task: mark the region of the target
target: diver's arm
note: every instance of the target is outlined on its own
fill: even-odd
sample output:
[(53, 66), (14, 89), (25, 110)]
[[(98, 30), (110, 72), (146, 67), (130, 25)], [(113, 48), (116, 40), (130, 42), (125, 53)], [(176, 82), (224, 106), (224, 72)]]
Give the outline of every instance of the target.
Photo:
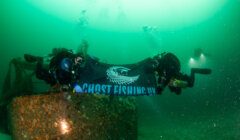
[(185, 79), (183, 80), (182, 78), (181, 80), (174, 78), (170, 80), (168, 84), (168, 89), (169, 87), (170, 91), (176, 93), (177, 95), (181, 94), (181, 92), (183, 88), (192, 87), (191, 83), (193, 83), (191, 80), (190, 76), (184, 75), (183, 75)]
[(181, 88), (184, 88), (189, 87), (189, 83), (186, 81), (176, 79), (172, 79), (172, 81), (171, 79), (168, 85), (169, 86)]
[(180, 75), (178, 79), (171, 79), (168, 85), (174, 87), (184, 88), (188, 87), (192, 87), (194, 86), (195, 76), (196, 72), (198, 74), (209, 74), (211, 73), (211, 69), (195, 68), (193, 68), (192, 67), (190, 76), (185, 74), (181, 74), (180, 72)]

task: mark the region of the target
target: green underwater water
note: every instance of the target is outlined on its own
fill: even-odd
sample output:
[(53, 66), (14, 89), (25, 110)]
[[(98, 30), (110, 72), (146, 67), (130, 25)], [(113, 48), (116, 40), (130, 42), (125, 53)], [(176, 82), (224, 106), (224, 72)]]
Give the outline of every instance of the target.
[[(196, 75), (195, 87), (183, 90), (182, 95), (176, 95), (166, 89), (162, 95), (151, 97), (137, 97), (138, 105), (138, 140), (183, 140), (220, 139), (238, 140), (240, 136), (240, 76), (239, 72), (240, 60), (240, 0), (227, 1), (224, 5), (211, 16), (200, 22), (176, 28), (162, 28), (158, 24), (156, 28), (151, 26), (150, 36), (143, 31), (142, 27), (148, 26), (147, 21), (142, 23), (138, 30), (121, 29), (122, 22), (112, 23), (103, 27), (105, 28), (94, 27), (98, 23), (91, 24), (92, 17), (88, 17), (84, 24), (80, 24), (79, 18), (74, 22), (69, 22), (44, 11), (32, 5), (27, 1), (20, 1), (14, 0), (10, 1), (4, 0), (0, 2), (0, 26), (1, 30), (0, 35), (0, 53), (1, 63), (0, 84), (2, 85), (7, 71), (9, 62), (12, 58), (21, 57), (26, 53), (42, 56), (49, 54), (54, 47), (64, 47), (76, 50), (82, 39), (86, 39), (89, 43), (89, 54), (98, 57), (104, 62), (115, 64), (125, 64), (134, 63), (164, 51), (172, 52), (178, 56), (181, 62), (183, 72), (188, 73), (190, 69), (189, 60), (192, 56), (195, 48), (202, 48), (205, 52), (210, 54), (204, 62), (198, 60), (194, 66), (212, 68), (213, 74), (206, 76)], [(152, 14), (156, 15), (158, 11)], [(125, 20), (124, 25), (128, 23)], [(126, 17), (129, 14), (125, 13)], [(178, 20), (185, 20), (180, 18)]]

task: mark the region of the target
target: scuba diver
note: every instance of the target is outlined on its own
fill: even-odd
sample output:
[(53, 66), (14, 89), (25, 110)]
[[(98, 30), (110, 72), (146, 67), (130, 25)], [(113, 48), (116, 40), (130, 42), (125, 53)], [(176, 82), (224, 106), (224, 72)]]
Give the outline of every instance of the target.
[(27, 54), (24, 55), (25, 60), (29, 62), (37, 62), (36, 69), (36, 77), (39, 79), (44, 80), (44, 81), (52, 86), (56, 85), (57, 84), (64, 85), (68, 85), (73, 81), (77, 80), (79, 77), (78, 72), (76, 71), (80, 71), (81, 67), (81, 65), (84, 59), (82, 54), (75, 54), (71, 51), (63, 48), (60, 48), (56, 54), (57, 55), (53, 56), (49, 64), (48, 68), (45, 68), (43, 62), (43, 58), (41, 57), (37, 57)]
[(72, 50), (70, 50), (63, 48), (55, 48), (52, 50), (52, 54), (49, 55), (51, 58), (49, 63), (48, 66), (44, 65), (44, 58), (27, 54), (23, 54), (26, 61), (32, 63), (37, 62), (35, 72), (37, 78), (41, 80), (43, 80), (48, 84), (54, 87), (63, 86), (60, 88), (67, 88), (71, 87), (71, 83), (72, 84), (80, 79), (80, 75), (79, 73), (81, 70), (83, 66), (84, 60), (84, 54), (81, 52), (74, 54)]
[(161, 94), (166, 86), (168, 86), (171, 92), (175, 92), (176, 94), (180, 94), (182, 88), (191, 87), (193, 87), (195, 79), (195, 74), (209, 74), (211, 73), (211, 69), (195, 68), (191, 68), (191, 71), (190, 76), (187, 75), (180, 72), (180, 68), (181, 68), (179, 59), (173, 54), (171, 53), (163, 53), (158, 55), (153, 58), (153, 68), (155, 72), (155, 74), (157, 85), (157, 93), (160, 94)]

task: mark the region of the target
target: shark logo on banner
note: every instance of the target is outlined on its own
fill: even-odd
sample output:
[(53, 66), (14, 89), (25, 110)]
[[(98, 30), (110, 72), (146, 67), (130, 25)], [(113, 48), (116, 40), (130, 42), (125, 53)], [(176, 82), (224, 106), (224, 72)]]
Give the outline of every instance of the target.
[(133, 83), (139, 79), (139, 75), (133, 76), (129, 77), (131, 76), (127, 76), (128, 74), (128, 72), (130, 69), (120, 66), (115, 66), (111, 67), (106, 71), (107, 77), (110, 81), (111, 82), (115, 84), (124, 85), (132, 84)]

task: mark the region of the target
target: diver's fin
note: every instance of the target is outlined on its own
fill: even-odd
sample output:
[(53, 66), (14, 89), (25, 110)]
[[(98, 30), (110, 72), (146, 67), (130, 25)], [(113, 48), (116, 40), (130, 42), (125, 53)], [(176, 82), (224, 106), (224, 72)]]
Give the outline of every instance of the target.
[(24, 59), (28, 62), (33, 63), (38, 61), (42, 61), (44, 59), (41, 57), (35, 56), (28, 54), (24, 54)]
[(192, 68), (191, 71), (192, 73), (205, 74), (211, 74), (212, 70), (211, 69), (203, 68)]

